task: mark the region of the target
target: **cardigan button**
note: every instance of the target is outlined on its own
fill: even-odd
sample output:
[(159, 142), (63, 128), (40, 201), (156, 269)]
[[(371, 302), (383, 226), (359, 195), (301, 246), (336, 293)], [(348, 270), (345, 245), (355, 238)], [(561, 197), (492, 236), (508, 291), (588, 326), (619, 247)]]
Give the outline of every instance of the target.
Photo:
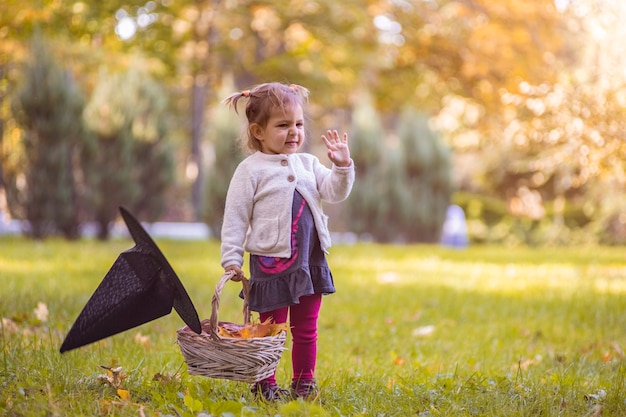
[(295, 181), (295, 176), (293, 175), (289, 175), (287, 179), (288, 179), (289, 182), (291, 182)]
[(286, 160), (281, 160), (281, 164), (282, 166), (286, 166), (288, 165), (288, 161)]

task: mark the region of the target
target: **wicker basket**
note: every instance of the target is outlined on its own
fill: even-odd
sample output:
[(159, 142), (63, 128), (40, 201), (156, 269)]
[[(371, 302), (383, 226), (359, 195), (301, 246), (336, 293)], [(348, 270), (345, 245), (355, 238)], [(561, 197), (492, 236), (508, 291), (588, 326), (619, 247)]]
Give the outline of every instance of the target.
[[(210, 318), (201, 322), (203, 330), (201, 334), (197, 334), (187, 327), (183, 327), (177, 331), (177, 339), (181, 352), (188, 367), (189, 374), (251, 383), (257, 382), (273, 375), (282, 354), (285, 349), (286, 331), (281, 331), (278, 335), (265, 337), (249, 338), (223, 338), (218, 335), (218, 313), (221, 292), (226, 282), (230, 280), (242, 282), (244, 299), (244, 324), (250, 323), (250, 314), (247, 300), (249, 287), (247, 278), (238, 279), (234, 273), (226, 272), (216, 286), (212, 301), (212, 312)], [(219, 322), (219, 324), (233, 325), (227, 322)]]

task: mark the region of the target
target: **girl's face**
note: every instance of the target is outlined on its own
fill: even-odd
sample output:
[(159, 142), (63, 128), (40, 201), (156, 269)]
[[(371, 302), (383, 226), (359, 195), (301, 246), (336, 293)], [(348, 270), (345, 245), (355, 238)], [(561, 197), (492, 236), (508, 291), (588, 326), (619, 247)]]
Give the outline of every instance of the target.
[(260, 142), (262, 152), (268, 154), (292, 154), (297, 152), (304, 142), (305, 137), (304, 128), (304, 118), (301, 106), (297, 105), (282, 109), (275, 108), (271, 111), (269, 119), (265, 127), (255, 124), (251, 125), (250, 129), (255, 138)]

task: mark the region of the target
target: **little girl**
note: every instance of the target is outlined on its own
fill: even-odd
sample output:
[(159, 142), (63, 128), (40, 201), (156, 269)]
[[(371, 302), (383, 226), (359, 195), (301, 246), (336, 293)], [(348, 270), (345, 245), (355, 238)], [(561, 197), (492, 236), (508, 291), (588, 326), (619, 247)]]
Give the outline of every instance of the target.
[(222, 268), (242, 275), (244, 250), (249, 252), (250, 274), (249, 308), (260, 313), (260, 321), (270, 318), (276, 323), (286, 323), (288, 314), (292, 337), (292, 357), (293, 377), (290, 391), (277, 386), (275, 375), (253, 385), (252, 392), (257, 396), (272, 401), (294, 397), (311, 397), (317, 393), (314, 376), (317, 352), (317, 323), (322, 295), (335, 292), (333, 277), (324, 256), (331, 244), (326, 215), (323, 211), (321, 202), (337, 203), (346, 199), (352, 189), (355, 173), (348, 146), (348, 135), (329, 130), (322, 138), (333, 168), (326, 167), (313, 155), (299, 152), (305, 141), (303, 106), (309, 91), (302, 86), (266, 83), (230, 96), (223, 101), (237, 112), (237, 104), (240, 99), (246, 99), (247, 135), (244, 146), (253, 153), (240, 163), (232, 177), (227, 195), (221, 237)]

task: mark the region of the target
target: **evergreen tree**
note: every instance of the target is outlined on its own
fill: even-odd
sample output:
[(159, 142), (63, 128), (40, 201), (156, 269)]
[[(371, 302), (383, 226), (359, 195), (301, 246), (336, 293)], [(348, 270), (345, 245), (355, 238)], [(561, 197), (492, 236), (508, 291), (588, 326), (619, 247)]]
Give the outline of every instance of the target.
[(84, 131), (81, 116), (84, 105), (83, 98), (69, 71), (63, 69), (53, 56), (48, 45), (38, 38), (32, 41), (31, 62), (25, 70), (24, 83), (13, 99), (13, 112), (23, 131), (23, 140), (25, 185), (21, 199), (25, 216), (30, 226), (28, 232), (35, 238), (43, 238), (51, 234), (59, 233), (68, 238), (78, 238), (78, 200), (73, 162), (84, 137)]
[(405, 189), (402, 200), (398, 202), (398, 206), (403, 207), (401, 219), (406, 240), (413, 242), (438, 242), (444, 221), (447, 208), (450, 203), (452, 190), (451, 168), (451, 153), (449, 149), (441, 139), (428, 125), (428, 118), (414, 109), (409, 107), (403, 112), (398, 128), (402, 159), (401, 165), (404, 172), (402, 182)]
[(125, 206), (138, 215), (150, 221), (156, 220), (165, 208), (165, 190), (173, 180), (173, 158), (167, 142), (167, 104), (161, 88), (147, 75), (131, 69), (123, 73), (109, 75), (102, 74), (84, 114), (87, 124), (97, 137), (97, 145), (84, 154), (85, 177), (91, 188), (89, 198), (94, 218), (99, 227), (98, 237), (103, 240), (109, 237), (110, 224), (117, 216), (119, 206)]
[[(226, 196), (231, 177), (240, 161), (245, 158), (238, 139), (241, 133), (241, 122), (235, 113), (226, 106), (220, 104), (214, 111), (208, 129), (210, 140), (213, 146), (215, 160), (207, 172), (205, 213), (204, 218), (214, 236), (219, 236), (221, 232), (221, 226), (224, 212)], [(225, 97), (229, 91), (233, 91), (234, 87), (227, 87), (220, 95)], [(228, 82), (228, 86), (233, 84)]]
[(428, 126), (427, 118), (412, 109), (406, 109), (399, 122), (397, 140), (386, 139), (379, 117), (370, 101), (366, 99), (360, 101), (353, 114), (353, 131), (351, 137), (351, 154), (355, 164), (357, 176), (353, 191), (348, 201), (348, 217), (351, 230), (359, 234), (370, 234), (376, 242), (437, 242), (445, 219), (445, 213), (451, 197), (451, 159), (450, 152), (443, 142)]
[(381, 217), (386, 210), (385, 206), (389, 203), (385, 196), (387, 188), (381, 179), (386, 166), (384, 142), (385, 138), (382, 124), (370, 97), (366, 92), (362, 92), (353, 111), (352, 118), (352, 130), (350, 136), (351, 155), (356, 169), (356, 178), (351, 195), (347, 202), (347, 209), (350, 229), (357, 234), (370, 234), (376, 239), (380, 238), (379, 229), (383, 228)]

